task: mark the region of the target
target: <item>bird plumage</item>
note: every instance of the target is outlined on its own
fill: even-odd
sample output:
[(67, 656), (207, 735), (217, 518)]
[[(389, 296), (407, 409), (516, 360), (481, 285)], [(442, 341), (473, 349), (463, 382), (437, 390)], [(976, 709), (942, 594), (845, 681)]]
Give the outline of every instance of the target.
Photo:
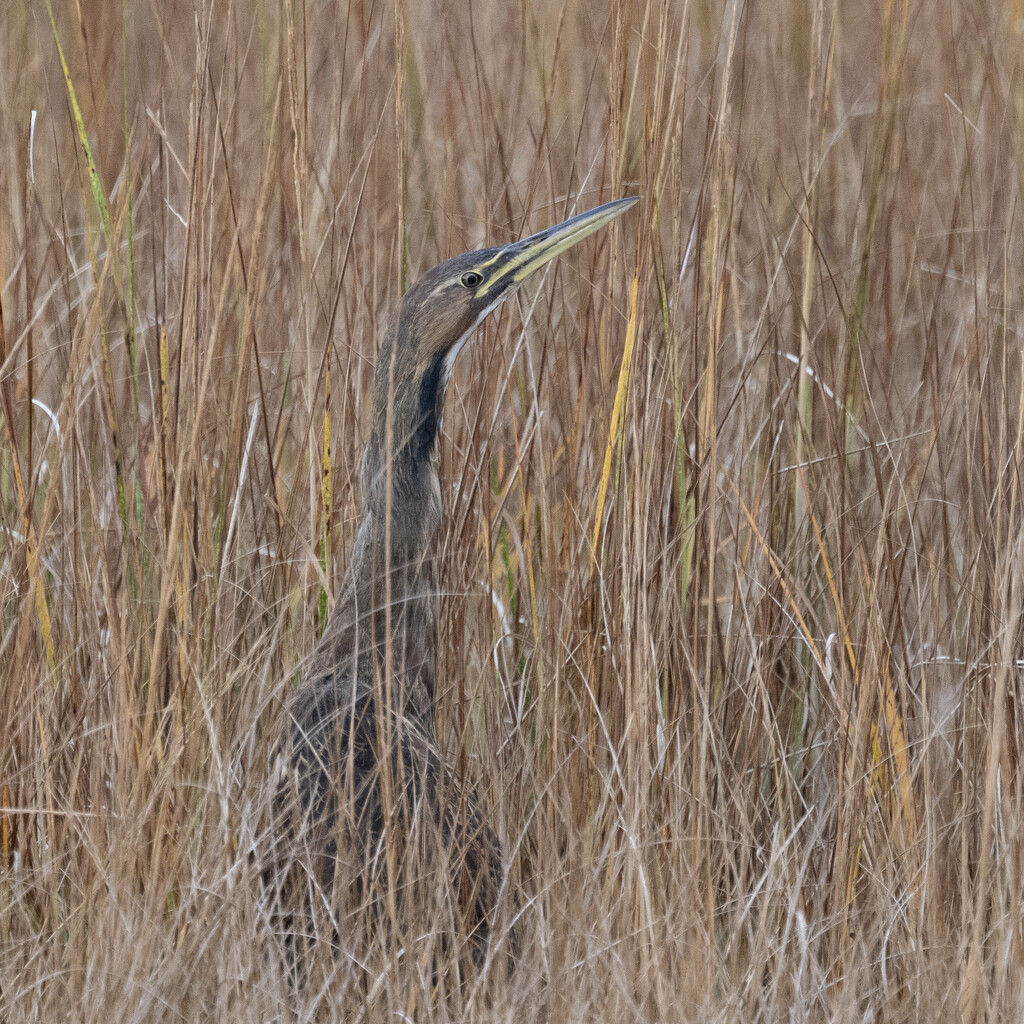
[(475, 800), (442, 753), (435, 734), (437, 594), (432, 547), (443, 514), (436, 448), (447, 385), (458, 350), (484, 318), (536, 269), (625, 210), (636, 200), (621, 200), (590, 211), (518, 243), (461, 254), (429, 270), (406, 293), (381, 345), (375, 372), (371, 431), (362, 462), (360, 522), (334, 612), (287, 707), (286, 722), (275, 753), (270, 849), (263, 876), (279, 916), (291, 934), (292, 957), (323, 941), (346, 945), (351, 935), (380, 927), (421, 928), (424, 920), (434, 921), (442, 947), (461, 937), (469, 940), (474, 963), (485, 963), (504, 875), (503, 849)]

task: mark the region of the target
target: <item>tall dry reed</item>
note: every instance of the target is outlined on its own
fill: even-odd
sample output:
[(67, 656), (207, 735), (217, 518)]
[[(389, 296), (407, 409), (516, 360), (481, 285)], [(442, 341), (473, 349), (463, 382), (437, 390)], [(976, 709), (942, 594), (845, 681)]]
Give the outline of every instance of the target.
[[(9, 1), (0, 11), (0, 1015), (8, 1021), (307, 1020), (1012, 1021), (1024, 1015), (1022, 909), (1022, 381), (1024, 101), (1020, 0), (588, 3), (101, 2)], [(440, 736), (498, 832), (525, 893), (529, 940), (511, 985), (499, 974), (438, 994), (431, 969), (382, 945), (361, 964), (337, 962), (295, 1007), (268, 947), (252, 852), (273, 724), (333, 606), (355, 524), (358, 468), (379, 328), (408, 281), (452, 252), (511, 239), (599, 201), (642, 193), (640, 213), (567, 256), (482, 331), (460, 362), (446, 412)]]

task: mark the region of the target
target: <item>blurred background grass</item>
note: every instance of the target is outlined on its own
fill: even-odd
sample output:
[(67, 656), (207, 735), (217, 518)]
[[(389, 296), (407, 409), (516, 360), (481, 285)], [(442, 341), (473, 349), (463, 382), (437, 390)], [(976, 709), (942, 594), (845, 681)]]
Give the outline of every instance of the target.
[(440, 735), (488, 810), (527, 894), (528, 947), (511, 987), (498, 978), (440, 1005), (416, 964), (385, 963), (366, 990), (345, 973), (298, 1014), (348, 1019), (971, 1021), (1020, 1019), (1022, 994), (1022, 453), (1020, 188), (1024, 157), (1021, 0), (560, 3), (129, 3), (9, 1), (0, 7), (0, 1006), (6, 1020), (268, 1020), (286, 1013), (287, 994), (262, 949), (266, 930), (250, 859), (271, 727), (334, 602), (355, 525), (357, 474), (377, 339), (406, 282), (451, 253), (512, 239), (618, 195), (643, 194), (636, 213), (569, 255), (485, 327), (458, 365), (445, 419)]

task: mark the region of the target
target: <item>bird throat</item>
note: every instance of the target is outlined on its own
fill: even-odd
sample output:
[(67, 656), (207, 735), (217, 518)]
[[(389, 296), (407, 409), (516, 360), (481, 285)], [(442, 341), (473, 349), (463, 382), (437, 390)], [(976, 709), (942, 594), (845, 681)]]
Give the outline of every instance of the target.
[[(450, 348), (431, 354), (419, 370), (394, 364), (397, 330), (382, 351), (375, 384), (374, 422), (362, 462), (360, 520), (340, 595), (321, 642), (320, 661), (337, 665), (350, 657), (356, 690), (382, 674), (396, 684), (393, 692), (399, 713), (412, 714), (427, 730), (433, 732), (437, 622), (437, 584), (433, 553), (442, 510), (438, 465), (438, 441), (447, 386), (456, 356), (485, 313)], [(420, 378), (413, 389), (400, 387), (411, 372)]]

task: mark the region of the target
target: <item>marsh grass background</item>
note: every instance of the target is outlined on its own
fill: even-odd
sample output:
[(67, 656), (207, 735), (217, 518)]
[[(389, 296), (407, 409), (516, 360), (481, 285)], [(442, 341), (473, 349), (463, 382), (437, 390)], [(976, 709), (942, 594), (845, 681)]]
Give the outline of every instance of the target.
[(348, 962), (298, 1006), (299, 1018), (670, 1021), (1013, 1021), (1024, 1015), (1022, 941), (1022, 326), (1023, 13), (1020, 0), (552, 3), (355, 2), (53, 3), (7, 0), (0, 11), (0, 1013), (6, 1021), (280, 1020), (289, 1011), (251, 861), (272, 726), (333, 604), (352, 534), (376, 340), (406, 281), (453, 252), (512, 239), (617, 195), (643, 194), (638, 210), (567, 256), (488, 324), (458, 364), (445, 421), (441, 731), (451, 758), (479, 793), (528, 897), (524, 962), (509, 984), (497, 970), (439, 999), (427, 969), (382, 947), (360, 968)]

